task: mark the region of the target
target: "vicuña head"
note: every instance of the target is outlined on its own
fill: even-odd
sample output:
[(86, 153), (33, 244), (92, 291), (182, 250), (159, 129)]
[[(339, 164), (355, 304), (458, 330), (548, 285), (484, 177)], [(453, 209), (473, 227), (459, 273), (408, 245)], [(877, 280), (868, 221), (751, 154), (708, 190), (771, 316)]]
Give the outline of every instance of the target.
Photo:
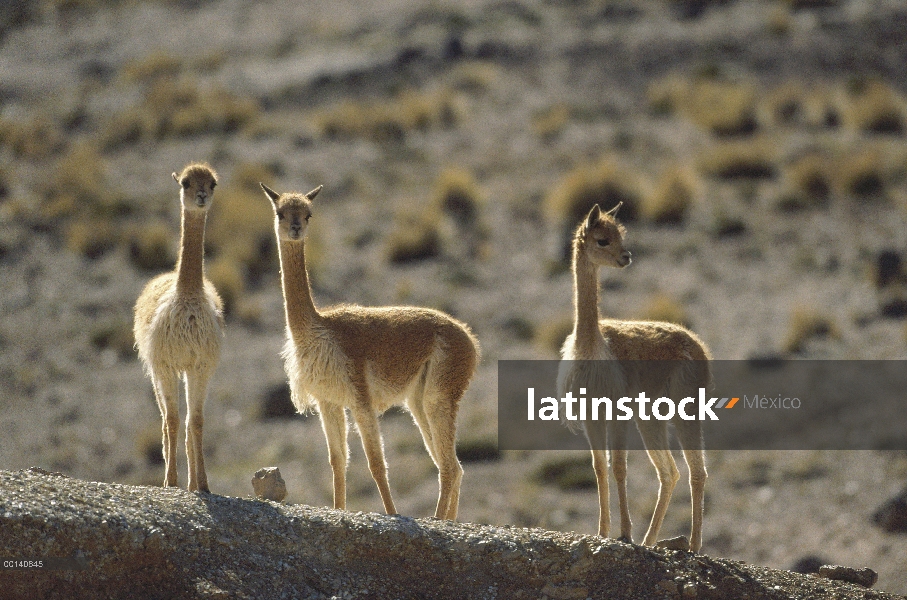
[(206, 210), (210, 205), (217, 182), (217, 175), (211, 167), (204, 163), (192, 163), (185, 167), (180, 174), (172, 173), (172, 177), (181, 187), (180, 197), (182, 208), (186, 210)]
[(616, 220), (616, 215), (623, 203), (621, 202), (607, 212), (602, 212), (598, 204), (593, 207), (587, 217), (577, 229), (574, 241), (574, 253), (583, 252), (593, 265), (611, 267), (627, 267), (631, 262), (631, 253), (623, 248), (623, 239), (626, 233), (626, 228)]
[(304, 240), (309, 220), (312, 215), (312, 201), (324, 186), (319, 186), (306, 194), (288, 193), (282, 196), (265, 185), (261, 182), (260, 184), (265, 193), (272, 202), (275, 210), (275, 227), (278, 239), (282, 241), (300, 242)]

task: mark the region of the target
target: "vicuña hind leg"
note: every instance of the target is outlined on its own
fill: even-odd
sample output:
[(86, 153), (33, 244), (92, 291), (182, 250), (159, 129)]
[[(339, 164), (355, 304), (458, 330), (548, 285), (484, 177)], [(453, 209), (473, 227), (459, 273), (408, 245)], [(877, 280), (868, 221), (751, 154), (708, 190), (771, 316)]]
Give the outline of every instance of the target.
[(441, 403), (436, 401), (425, 407), (434, 449), (434, 458), (439, 470), (439, 496), (434, 518), (455, 520), (458, 514), (458, 506), (463, 470), (456, 454), (456, 413), (449, 408), (457, 406), (457, 402)]
[(341, 406), (324, 402), (318, 405), (323, 430), (326, 438), (333, 479), (333, 496), (334, 508), (344, 510), (346, 506), (346, 470), (348, 459), (348, 427), (345, 409)]
[(209, 378), (209, 374), (187, 373), (186, 380), (187, 413), (186, 428), (186, 447), (188, 463), (188, 491), (209, 491), (204, 461), (203, 440), (203, 427), (204, 421), (203, 412)]
[(627, 458), (628, 454), (626, 443), (626, 427), (623, 423), (609, 428), (609, 442), (611, 466), (615, 479), (618, 495), (618, 500), (620, 516), (620, 540), (630, 543), (632, 542), (632, 521), (630, 516), (627, 489)]
[(376, 415), (371, 409), (369, 401), (365, 400), (361, 404), (353, 409), (353, 416), (359, 431), (371, 474), (378, 488), (387, 514), (397, 514), (391, 494), (381, 436)]
[(154, 372), (152, 378), (154, 391), (162, 419), (162, 451), (165, 464), (165, 477), (163, 487), (177, 487), (177, 465), (176, 460), (178, 431), (179, 427), (178, 402), (178, 381), (174, 372)]
[(689, 471), (689, 482), (691, 493), (692, 515), (692, 522), (690, 538), (690, 550), (696, 552), (701, 549), (702, 539), (702, 527), (704, 508), (704, 489), (707, 476), (700, 421), (675, 423), (678, 436)]
[(639, 427), (648, 455), (658, 474), (659, 482), (658, 498), (649, 527), (642, 544), (651, 546), (656, 543), (658, 533), (662, 524), (675, 486), (679, 478), (679, 472), (667, 443), (667, 428), (663, 422), (649, 422), (639, 421)]
[(610, 508), (608, 472), (608, 464), (606, 451), (601, 449), (592, 449), (592, 459), (593, 467), (596, 477), (599, 500), (599, 522), (598, 535), (602, 537), (608, 537), (610, 532)]

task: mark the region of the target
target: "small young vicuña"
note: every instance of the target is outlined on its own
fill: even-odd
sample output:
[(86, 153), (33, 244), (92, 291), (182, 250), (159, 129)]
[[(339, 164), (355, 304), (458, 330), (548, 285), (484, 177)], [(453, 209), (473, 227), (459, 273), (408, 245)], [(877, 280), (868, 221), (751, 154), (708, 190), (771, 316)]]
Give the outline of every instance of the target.
[(135, 306), (134, 334), (139, 355), (152, 381), (155, 395), (163, 420), (163, 450), (166, 474), (164, 486), (177, 486), (176, 453), (179, 419), (178, 399), (180, 378), (184, 377), (187, 401), (186, 448), (188, 463), (188, 490), (208, 491), (202, 444), (203, 410), (209, 380), (218, 362), (224, 325), (221, 300), (210, 282), (203, 275), (204, 231), (207, 212), (211, 204), (217, 179), (214, 171), (206, 164), (190, 164), (179, 174), (171, 174), (179, 185), (182, 210), (180, 251), (175, 271), (157, 276), (146, 285)]
[[(573, 242), (572, 267), (574, 278), (575, 327), (564, 343), (557, 389), (562, 398), (567, 390), (579, 395), (580, 388), (605, 388), (609, 397), (616, 399), (643, 390), (652, 399), (664, 396), (675, 400), (694, 395), (699, 387), (711, 386), (710, 354), (706, 346), (694, 333), (671, 323), (599, 319), (598, 267), (627, 267), (631, 261), (630, 253), (623, 248), (624, 228), (615, 219), (619, 205), (605, 213), (596, 205), (577, 228)], [(622, 539), (631, 540), (631, 523), (627, 501), (626, 475), (627, 467), (626, 422), (613, 421), (605, 425), (585, 423), (585, 431), (592, 448), (592, 457), (598, 485), (600, 509), (599, 536), (609, 536), (610, 524), (606, 445), (610, 450), (612, 466), (618, 489)], [(667, 422), (653, 419), (647, 420), (635, 419), (660, 483), (657, 503), (643, 544), (654, 545), (679, 474), (667, 442)], [(701, 546), (704, 488), (706, 477), (701, 422), (675, 419), (674, 423), (689, 471), (692, 500), (692, 526), (689, 544), (691, 550), (698, 551)]]
[(437, 310), (409, 307), (371, 308), (345, 305), (320, 312), (314, 305), (306, 268), (304, 239), (312, 212), (312, 202), (321, 186), (306, 194), (290, 193), (280, 194), (260, 184), (274, 208), (288, 335), (284, 356), (294, 404), (300, 412), (317, 406), (326, 438), (333, 475), (334, 508), (346, 508), (345, 476), (348, 456), (346, 408), (350, 410), (361, 437), (370, 470), (388, 514), (397, 513), (390, 490), (377, 416), (392, 405), (405, 405), (412, 414), (429, 453), (439, 471), (439, 497), (434, 517), (456, 520), (463, 471), (455, 452), (456, 420), (459, 403), (475, 371), (479, 358), (479, 345), (468, 326)]

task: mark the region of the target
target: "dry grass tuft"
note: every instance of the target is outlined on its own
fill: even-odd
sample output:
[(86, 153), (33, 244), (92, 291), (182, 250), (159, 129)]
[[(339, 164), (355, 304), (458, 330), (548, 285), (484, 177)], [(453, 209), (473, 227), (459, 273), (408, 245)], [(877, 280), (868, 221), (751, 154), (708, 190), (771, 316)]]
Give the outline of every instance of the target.
[(791, 211), (824, 206), (828, 203), (832, 188), (831, 174), (832, 170), (829, 158), (817, 152), (812, 152), (799, 157), (783, 168), (783, 191), (778, 201), (778, 207), (784, 210)]
[(178, 82), (168, 79), (156, 79), (149, 84), (144, 100), (137, 106), (114, 115), (105, 126), (102, 136), (105, 149), (110, 150), (138, 142), (215, 133), (233, 133), (251, 124), (260, 112), (257, 101), (250, 98), (241, 98), (221, 88), (201, 88), (190, 82)]
[(219, 257), (206, 265), (206, 275), (212, 283), (223, 301), (225, 314), (232, 315), (239, 301), (245, 293), (245, 285), (242, 272), (237, 262), (226, 257)]
[(902, 95), (886, 83), (876, 80), (856, 81), (848, 87), (841, 113), (843, 124), (853, 129), (869, 133), (899, 135), (905, 131), (905, 102)]
[(620, 202), (625, 203), (620, 210), (621, 221), (632, 222), (638, 218), (641, 194), (641, 180), (638, 174), (625, 166), (611, 155), (593, 164), (582, 165), (570, 171), (546, 197), (544, 201), (546, 214), (551, 222), (566, 225), (570, 230), (581, 221), (596, 203), (604, 210), (608, 210)]
[(572, 331), (574, 327), (574, 320), (572, 314), (566, 314), (561, 317), (547, 321), (541, 325), (536, 329), (535, 344), (542, 350), (556, 356), (560, 356), (560, 351), (567, 337)]
[(433, 92), (418, 92), (409, 90), (401, 93), (392, 100), (375, 102), (347, 101), (316, 113), (313, 118), (316, 129), (327, 139), (341, 139), (364, 138), (379, 142), (398, 142), (411, 132), (453, 126), (459, 118), (454, 94), (448, 90)]
[(682, 115), (700, 127), (718, 136), (725, 136), (751, 134), (757, 129), (755, 88), (750, 84), (727, 81), (711, 76), (700, 77), (691, 81), (674, 73), (650, 85), (647, 93), (650, 110), (657, 115)]
[(176, 261), (175, 246), (176, 233), (164, 222), (153, 222), (145, 225), (133, 228), (129, 233), (129, 256), (132, 263), (138, 268), (149, 271), (161, 271), (173, 267)]
[(182, 68), (182, 61), (177, 57), (165, 52), (155, 52), (140, 58), (129, 62), (122, 68), (121, 75), (125, 81), (145, 83), (161, 78), (174, 78), (179, 75)]
[(575, 457), (551, 459), (543, 463), (536, 472), (534, 478), (537, 482), (543, 485), (552, 485), (563, 491), (578, 491), (595, 489), (597, 485), (595, 474), (588, 455), (581, 457)]
[(887, 176), (885, 164), (885, 151), (877, 147), (870, 147), (842, 157), (837, 162), (835, 172), (835, 186), (844, 193), (859, 199), (884, 199), (886, 191), (886, 182)]
[(773, 178), (776, 174), (776, 165), (778, 150), (770, 138), (760, 137), (749, 140), (730, 141), (717, 144), (701, 153), (698, 160), (698, 166), (704, 174), (721, 180), (755, 179)]
[(659, 293), (652, 297), (644, 308), (639, 317), (643, 320), (674, 323), (686, 327), (691, 327), (687, 312), (681, 304), (665, 294)]
[(442, 250), (441, 237), (439, 230), (440, 216), (437, 211), (429, 209), (420, 215), (405, 214), (398, 216), (396, 226), (389, 236), (386, 245), (386, 254), (389, 261), (395, 264), (404, 264), (434, 258), (440, 255)]
[(32, 160), (44, 160), (61, 151), (65, 146), (65, 137), (59, 125), (49, 116), (42, 114), (37, 114), (28, 120), (18, 121), (0, 119), (0, 148), (7, 146), (17, 158)]
[(455, 167), (447, 167), (439, 176), (435, 183), (432, 206), (450, 215), (462, 227), (471, 228), (479, 225), (481, 209), (484, 202), (484, 195), (473, 174), (466, 169)]
[(535, 132), (544, 142), (549, 143), (555, 140), (569, 123), (571, 118), (571, 112), (569, 107), (563, 103), (558, 103), (540, 112), (533, 116), (532, 123), (532, 127)]
[(684, 168), (677, 166), (672, 166), (663, 171), (653, 190), (642, 198), (641, 211), (643, 218), (658, 224), (678, 224), (682, 223), (697, 194), (697, 183), (695, 174)]
[(67, 224), (64, 236), (67, 248), (72, 252), (93, 260), (99, 258), (109, 251), (116, 247), (119, 241), (119, 233), (116, 227), (109, 221), (96, 219), (80, 219)]
[(783, 345), (785, 351), (792, 354), (802, 352), (809, 341), (816, 338), (838, 338), (840, 334), (832, 319), (828, 316), (811, 307), (801, 307), (795, 309), (791, 314), (788, 332)]
[(91, 335), (91, 341), (94, 347), (100, 350), (110, 349), (115, 351), (120, 358), (131, 358), (134, 354), (134, 339), (131, 319), (120, 317), (104, 321), (94, 326)]
[(763, 112), (768, 122), (781, 126), (793, 127), (803, 125), (807, 117), (807, 104), (808, 92), (801, 83), (790, 81), (782, 84), (769, 91), (766, 97), (761, 103)]

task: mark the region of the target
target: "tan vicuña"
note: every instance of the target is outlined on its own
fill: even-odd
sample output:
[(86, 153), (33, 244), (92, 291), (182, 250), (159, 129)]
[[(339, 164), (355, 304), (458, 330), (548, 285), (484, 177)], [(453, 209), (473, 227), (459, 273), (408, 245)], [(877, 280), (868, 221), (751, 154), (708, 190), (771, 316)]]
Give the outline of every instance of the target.
[(439, 471), (439, 497), (434, 517), (456, 520), (463, 469), (456, 456), (456, 418), (459, 404), (479, 362), (479, 345), (468, 326), (437, 310), (411, 307), (391, 307), (373, 308), (345, 305), (322, 311), (315, 308), (306, 269), (304, 240), (312, 210), (312, 201), (322, 187), (305, 194), (292, 193), (280, 194), (261, 184), (275, 211), (275, 227), (279, 250), (288, 339), (283, 352), (294, 404), (300, 412), (315, 407), (319, 413), (327, 442), (333, 477), (334, 508), (346, 508), (346, 471), (348, 453), (346, 409), (350, 411), (360, 434), (370, 470), (388, 514), (395, 514), (377, 416), (392, 405), (405, 405), (413, 416), (427, 449)]
[(172, 173), (173, 177), (181, 187), (180, 198), (182, 210), (180, 251), (175, 271), (157, 276), (146, 285), (135, 306), (134, 333), (139, 356), (153, 384), (154, 392), (162, 417), (165, 475), (164, 486), (177, 486), (176, 453), (179, 419), (178, 399), (180, 377), (184, 379), (187, 399), (186, 450), (188, 461), (188, 490), (209, 491), (203, 453), (203, 410), (210, 378), (219, 360), (220, 346), (224, 325), (221, 300), (212, 284), (203, 275), (204, 232), (207, 212), (211, 204), (217, 179), (215, 172), (206, 164), (190, 164), (179, 175)]
[[(598, 267), (625, 267), (631, 263), (631, 254), (623, 248), (624, 227), (615, 220), (619, 205), (604, 213), (597, 204), (578, 227), (573, 240), (572, 269), (574, 277), (574, 329), (564, 343), (558, 378), (558, 391), (562, 398), (568, 390), (579, 396), (580, 388), (603, 390), (613, 399), (629, 395), (629, 390), (645, 391), (651, 398), (667, 397), (677, 399), (691, 395), (691, 391), (711, 386), (710, 354), (706, 346), (695, 334), (680, 326), (664, 322), (625, 321), (599, 318)], [(607, 446), (618, 490), (622, 539), (631, 540), (631, 521), (628, 508), (626, 480), (627, 467), (626, 422), (614, 421), (605, 424), (584, 424), (585, 433), (590, 442), (599, 495), (599, 535), (607, 537), (610, 529)], [(656, 506), (643, 544), (654, 545), (679, 474), (667, 442), (667, 422), (653, 419), (645, 420), (635, 419), (649, 457), (657, 471), (660, 484)], [(701, 548), (704, 489), (706, 477), (701, 422), (676, 419), (674, 423), (689, 471), (692, 500), (692, 526), (689, 545), (696, 552)], [(659, 368), (647, 361), (671, 361)], [(575, 361), (601, 361), (595, 363)]]

